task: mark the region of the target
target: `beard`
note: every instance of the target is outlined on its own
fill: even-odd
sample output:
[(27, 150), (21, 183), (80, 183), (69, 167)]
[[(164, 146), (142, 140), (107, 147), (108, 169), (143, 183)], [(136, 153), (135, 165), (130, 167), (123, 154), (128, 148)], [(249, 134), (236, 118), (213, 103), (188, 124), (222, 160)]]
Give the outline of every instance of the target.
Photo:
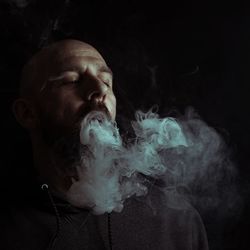
[(80, 137), (81, 125), (88, 114), (93, 111), (97, 111), (102, 113), (106, 116), (108, 120), (111, 120), (111, 116), (107, 108), (104, 104), (93, 104), (88, 106), (78, 114), (69, 122), (65, 121), (65, 122), (56, 120), (54, 117), (45, 112), (40, 111), (39, 115), (40, 119), (40, 126), (42, 139), (46, 145), (50, 148), (56, 164), (57, 169), (65, 176), (74, 176), (77, 180), (76, 166), (78, 166), (81, 160), (83, 154), (87, 154), (87, 149), (83, 142), (81, 142)]

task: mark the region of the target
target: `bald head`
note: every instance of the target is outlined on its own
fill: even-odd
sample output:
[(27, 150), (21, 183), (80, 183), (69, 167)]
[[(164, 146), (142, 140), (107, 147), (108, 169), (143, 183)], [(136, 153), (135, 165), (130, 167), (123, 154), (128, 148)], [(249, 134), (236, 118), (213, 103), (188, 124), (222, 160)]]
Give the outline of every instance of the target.
[(47, 78), (51, 73), (52, 71), (56, 71), (60, 70), (57, 66), (63, 62), (67, 63), (66, 59), (73, 53), (76, 57), (79, 53), (79, 55), (83, 55), (96, 57), (104, 60), (98, 51), (92, 46), (88, 44), (78, 40), (67, 39), (54, 43), (49, 46), (44, 48), (34, 55), (28, 62), (24, 67), (22, 71), (20, 87), (20, 95), (23, 97), (30, 98), (35, 96), (43, 87), (46, 82)]

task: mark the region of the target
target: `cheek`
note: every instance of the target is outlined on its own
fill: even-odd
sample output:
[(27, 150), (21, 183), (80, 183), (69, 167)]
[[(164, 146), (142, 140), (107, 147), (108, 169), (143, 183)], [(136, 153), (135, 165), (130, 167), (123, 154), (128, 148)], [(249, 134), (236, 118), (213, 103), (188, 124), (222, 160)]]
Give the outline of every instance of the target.
[(49, 96), (46, 100), (45, 98), (41, 107), (42, 111), (53, 120), (58, 123), (66, 123), (65, 125), (69, 124), (73, 121), (74, 121), (75, 116), (79, 109), (82, 105), (82, 101), (77, 99), (75, 96), (62, 94), (60, 95), (53, 95)]
[(114, 94), (110, 95), (109, 95), (107, 99), (107, 107), (109, 110), (112, 117), (112, 120), (115, 120), (116, 114), (116, 99), (114, 95)]

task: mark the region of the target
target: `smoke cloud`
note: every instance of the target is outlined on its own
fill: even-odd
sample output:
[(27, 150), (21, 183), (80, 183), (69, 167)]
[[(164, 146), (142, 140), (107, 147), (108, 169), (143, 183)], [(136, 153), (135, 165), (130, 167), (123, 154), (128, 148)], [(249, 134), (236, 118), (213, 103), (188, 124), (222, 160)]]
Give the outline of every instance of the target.
[(123, 141), (115, 123), (109, 120), (103, 112), (93, 111), (87, 115), (82, 122), (80, 135), (82, 147), (81, 161), (76, 168), (78, 177), (72, 179), (73, 184), (66, 194), (68, 201), (77, 207), (90, 207), (95, 215), (113, 211), (122, 212), (124, 200), (134, 195), (142, 196), (147, 194), (147, 178), (164, 181), (164, 190), (178, 190), (191, 199), (199, 197), (198, 201), (208, 207), (220, 201), (218, 193), (221, 193), (220, 187), (234, 175), (233, 165), (228, 161), (224, 151), (225, 147), (223, 141), (216, 131), (207, 125), (196, 115), (190, 111), (184, 116), (177, 119), (169, 117), (162, 118), (151, 110), (146, 113), (138, 110), (135, 115), (135, 121), (130, 122), (136, 137), (131, 141)]
[(27, 5), (32, 1), (30, 0), (5, 0), (5, 2), (13, 5), (19, 8), (23, 8), (27, 7)]

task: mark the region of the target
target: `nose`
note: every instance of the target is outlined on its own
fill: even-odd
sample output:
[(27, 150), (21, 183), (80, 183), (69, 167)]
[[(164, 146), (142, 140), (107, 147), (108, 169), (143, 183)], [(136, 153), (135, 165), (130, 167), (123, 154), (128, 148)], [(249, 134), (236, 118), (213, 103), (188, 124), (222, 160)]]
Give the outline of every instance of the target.
[(102, 81), (96, 77), (91, 77), (89, 80), (88, 89), (86, 99), (89, 101), (96, 101), (101, 102), (105, 96), (108, 90), (108, 86)]

